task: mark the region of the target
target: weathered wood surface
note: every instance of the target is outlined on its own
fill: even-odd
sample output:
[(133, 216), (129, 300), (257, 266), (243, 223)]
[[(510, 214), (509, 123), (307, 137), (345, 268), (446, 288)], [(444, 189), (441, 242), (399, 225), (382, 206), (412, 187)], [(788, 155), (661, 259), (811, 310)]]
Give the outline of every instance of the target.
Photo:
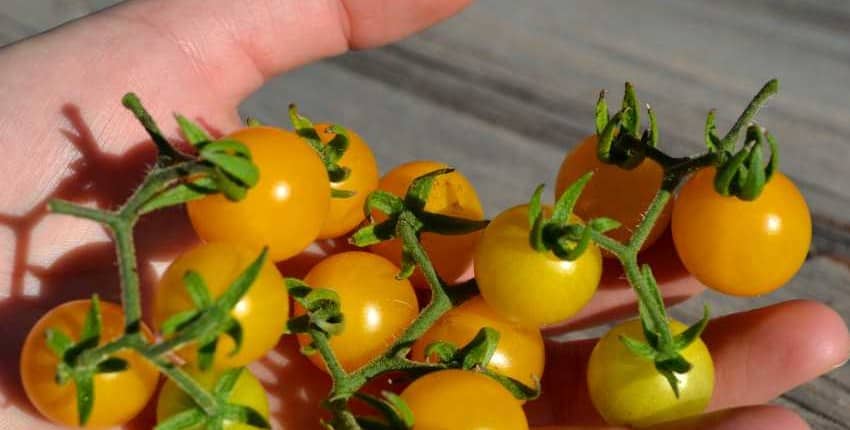
[[(757, 88), (773, 75), (782, 79), (781, 93), (758, 118), (780, 138), (783, 150), (782, 169), (799, 183), (816, 216), (813, 256), (791, 285), (772, 295), (750, 302), (713, 295), (702, 296), (719, 315), (797, 297), (825, 301), (850, 320), (850, 168), (850, 16), (850, 3), (841, 0), (671, 1), (595, 2), (538, 1), (521, 4), (508, 0), (481, 1), (453, 20), (399, 44), (377, 50), (350, 54), (301, 69), (273, 81), (243, 105), (243, 112), (270, 122), (283, 122), (288, 102), (295, 101), (315, 118), (330, 118), (358, 130), (373, 145), (383, 169), (410, 158), (438, 158), (456, 165), (476, 183), (489, 214), (525, 199), (538, 182), (551, 182), (565, 150), (592, 130), (593, 101), (600, 88), (611, 89), (611, 100), (618, 100), (624, 79), (635, 83), (642, 101), (651, 103), (659, 115), (663, 145), (681, 154), (699, 150), (705, 112), (716, 107), (721, 126), (728, 126)], [(845, 367), (785, 395), (777, 401), (798, 411), (817, 429), (850, 429), (850, 370)], [(4, 0), (0, 2), (0, 45), (16, 40), (116, 2), (112, 0)], [(675, 316), (691, 321), (700, 313), (702, 300), (694, 300), (674, 308)]]

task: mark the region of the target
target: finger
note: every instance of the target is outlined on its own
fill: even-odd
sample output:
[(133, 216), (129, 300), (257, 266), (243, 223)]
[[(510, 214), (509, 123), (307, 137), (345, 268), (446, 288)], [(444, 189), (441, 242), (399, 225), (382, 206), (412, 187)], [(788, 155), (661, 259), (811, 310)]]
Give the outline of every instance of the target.
[[(554, 336), (571, 331), (595, 326), (615, 320), (625, 319), (637, 315), (638, 308), (635, 294), (624, 275), (621, 264), (614, 259), (606, 258), (605, 262), (603, 278), (597, 291), (590, 303), (577, 314), (565, 322), (545, 328), (545, 335)], [(657, 280), (665, 301), (669, 306), (686, 300), (704, 291), (704, 287), (687, 272), (679, 259), (673, 244), (669, 229), (655, 244), (640, 254), (640, 263), (650, 265)]]
[[(847, 359), (850, 354), (850, 339), (845, 323), (837, 313), (824, 305), (808, 301), (792, 301), (712, 320), (702, 337), (711, 351), (715, 366), (716, 378), (714, 396), (708, 410), (717, 410), (740, 406), (762, 404), (799, 385), (827, 372)], [(542, 383), (543, 397), (537, 401), (529, 403), (527, 411), (537, 424), (549, 424), (601, 425), (602, 421), (596, 412), (587, 394), (586, 367), (595, 339), (575, 342), (561, 343), (552, 341), (547, 346), (547, 365)]]
[(820, 303), (809, 301), (792, 301), (716, 320), (711, 323), (703, 336), (714, 358), (716, 369), (716, 391), (709, 409), (714, 410), (744, 405), (751, 405), (764, 403), (797, 386), (831, 370), (846, 361), (850, 355), (850, 337), (845, 322), (835, 311)]
[[(652, 430), (772, 430), (776, 429), (789, 430), (806, 430), (810, 428), (801, 417), (793, 412), (778, 406), (748, 406), (716, 412), (685, 420), (653, 427)], [(531, 430), (626, 430), (620, 427), (596, 426), (591, 427), (555, 426), (536, 427)]]
[(802, 418), (794, 412), (778, 406), (763, 405), (742, 407), (719, 411), (690, 419), (655, 427), (652, 430), (772, 430), (776, 429), (789, 430), (806, 430), (810, 428)]

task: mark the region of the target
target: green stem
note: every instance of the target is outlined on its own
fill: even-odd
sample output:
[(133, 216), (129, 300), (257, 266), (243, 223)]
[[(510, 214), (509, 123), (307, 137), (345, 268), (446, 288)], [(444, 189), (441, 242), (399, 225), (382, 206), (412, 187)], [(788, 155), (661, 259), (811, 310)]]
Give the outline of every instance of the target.
[(125, 333), (138, 333), (141, 326), (142, 309), (141, 309), (140, 286), (133, 234), (133, 226), (132, 221), (121, 220), (111, 224), (115, 238), (115, 243), (122, 288), (122, 299), (125, 315)]
[(662, 188), (657, 192), (645, 213), (643, 218), (636, 228), (628, 242), (627, 247), (630, 250), (640, 250), (656, 223), (658, 219), (663, 212), (667, 204), (672, 199), (672, 192)]
[(183, 391), (192, 398), (195, 403), (209, 416), (213, 416), (219, 411), (220, 405), (220, 401), (195, 381), (190, 375), (174, 364), (158, 355), (151, 354), (149, 349), (137, 349), (145, 358), (153, 364), (164, 374), (170, 379)]
[(326, 407), (333, 412), (335, 428), (357, 428), (353, 416), (346, 408), (348, 400), (370, 380), (378, 375), (391, 371), (431, 371), (446, 368), (442, 365), (416, 362), (405, 358), (412, 344), (426, 332), (446, 312), (453, 306), (427, 254), (418, 239), (415, 227), (415, 215), (410, 212), (404, 212), (398, 217), (397, 232), (404, 245), (405, 249), (409, 250), (414, 260), (422, 271), (431, 289), (432, 296), (431, 301), (387, 350), (384, 354), (351, 373), (346, 373), (339, 364), (330, 346), (328, 336), (317, 330), (311, 330), (310, 334), (316, 347), (324, 360), (333, 380), (333, 386)]
[(721, 148), (728, 150), (738, 138), (740, 133), (752, 120), (761, 107), (763, 106), (769, 97), (777, 93), (779, 85), (777, 79), (772, 79), (763, 86), (761, 90), (757, 93), (721, 141)]
[(669, 328), (669, 322), (663, 303), (660, 307), (654, 297), (659, 293), (652, 290), (655, 286), (648, 281), (641, 271), (637, 259), (636, 255), (630, 255), (620, 259), (626, 275), (627, 279), (632, 286), (641, 304), (645, 307), (652, 322), (660, 337), (659, 348), (664, 351), (669, 351), (673, 346), (673, 336)]

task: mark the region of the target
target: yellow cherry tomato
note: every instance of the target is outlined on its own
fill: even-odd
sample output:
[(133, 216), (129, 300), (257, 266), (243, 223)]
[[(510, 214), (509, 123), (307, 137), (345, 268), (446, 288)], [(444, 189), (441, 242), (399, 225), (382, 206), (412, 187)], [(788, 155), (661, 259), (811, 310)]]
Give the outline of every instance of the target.
[[(269, 405), (265, 390), (258, 380), (247, 368), (243, 368), (227, 398), (227, 402), (231, 404), (246, 406), (251, 408), (267, 419), (269, 415)], [(193, 399), (183, 391), (172, 381), (167, 380), (160, 392), (156, 408), (157, 422), (160, 423), (177, 414), (197, 407)], [(192, 366), (188, 366), (184, 369), (202, 387), (207, 390), (212, 390), (225, 371), (221, 370), (200, 371)], [(223, 430), (256, 430), (256, 427), (241, 422), (224, 421)], [(194, 426), (185, 430), (203, 430), (203, 426)]]
[[(587, 381), (592, 402), (602, 417), (611, 425), (626, 425), (641, 428), (702, 413), (711, 401), (714, 385), (714, 369), (711, 355), (702, 340), (698, 339), (680, 352), (693, 367), (687, 374), (677, 374), (681, 396), (677, 399), (666, 378), (657, 371), (652, 361), (636, 355), (629, 350), (620, 339), (623, 335), (645, 342), (640, 320), (631, 320), (615, 326), (598, 341), (591, 354), (588, 366)], [(678, 334), (685, 330), (686, 326), (676, 321), (670, 321), (671, 332)]]
[[(507, 210), (498, 216), (489, 224), (475, 250), (474, 265), (478, 286), (485, 301), (497, 312), (512, 321), (535, 327), (556, 323), (572, 316), (587, 304), (597, 289), (602, 274), (602, 258), (599, 249), (592, 243), (576, 261), (562, 261), (550, 252), (538, 252), (530, 247), (529, 236), (528, 205), (521, 205)], [(551, 207), (543, 207), (545, 216), (551, 216)], [(571, 222), (581, 222), (574, 215)]]
[(545, 360), (545, 353), (542, 335), (537, 328), (522, 326), (507, 320), (489, 307), (481, 297), (476, 297), (445, 313), (427, 333), (416, 341), (412, 349), (412, 358), (424, 362), (426, 346), (438, 341), (448, 342), (460, 348), (472, 340), (481, 329), (487, 327), (497, 330), (500, 335), (498, 345), (487, 368), (517, 380), (533, 388), (542, 377)]
[[(241, 324), (243, 336), (241, 349), (235, 355), (231, 355), (235, 345), (228, 335), (219, 335), (213, 366), (220, 369), (244, 366), (259, 358), (276, 345), (284, 329), (289, 313), (289, 301), (284, 281), (272, 262), (267, 260), (257, 277), (246, 293), (231, 311), (231, 316)], [(213, 299), (219, 297), (259, 255), (260, 251), (256, 251), (237, 245), (221, 243), (207, 243), (199, 246), (178, 257), (164, 273), (155, 293), (154, 304), (154, 317), (158, 328), (174, 314), (196, 308), (187, 291), (183, 278), (187, 271), (195, 271), (202, 277)], [(178, 351), (183, 358), (191, 362), (197, 361), (196, 345), (190, 345)]]
[(791, 180), (778, 171), (766, 185), (761, 195), (753, 201), (743, 201), (733, 197), (720, 196), (714, 189), (715, 168), (709, 168), (699, 172), (682, 187), (674, 206), (672, 228), (675, 247), (686, 269), (709, 288), (728, 294), (740, 296), (753, 296), (768, 293), (780, 287), (792, 278), (804, 263), (811, 241), (812, 229), (810, 212), (804, 198)]
[(213, 195), (187, 203), (188, 214), (195, 230), (204, 241), (220, 241), (243, 244), (252, 248), (260, 249), (267, 244), (270, 248), (269, 255), (275, 261), (283, 260), (298, 254), (317, 238), (327, 216), (330, 203), (330, 184), (325, 167), (319, 156), (303, 139), (292, 132), (271, 127), (260, 126), (244, 128), (228, 136), (245, 144), (251, 152), (253, 160), (260, 170), (260, 181), (249, 191), (244, 199), (235, 203), (220, 195)]
[[(622, 242), (627, 241), (643, 218), (646, 210), (661, 186), (664, 171), (659, 164), (648, 158), (635, 168), (627, 170), (614, 165), (601, 162), (597, 156), (597, 136), (593, 135), (586, 138), (565, 157), (558, 173), (555, 192), (556, 198), (560, 197), (568, 187), (588, 172), (593, 172), (593, 176), (584, 189), (574, 208), (575, 214), (586, 220), (601, 217), (611, 218), (621, 223), (621, 227), (607, 233), (608, 236)], [(642, 247), (644, 249), (653, 244), (666, 229), (669, 223), (672, 205), (668, 204), (658, 219)], [(606, 251), (603, 256), (612, 256)]]
[[(471, 183), (459, 171), (440, 176), (435, 179), (425, 207), (425, 211), (474, 220), (483, 220), (484, 213), (476, 191)], [(440, 235), (426, 232), (421, 235), (421, 243), (431, 259), (438, 274), (449, 284), (456, 281), (469, 270), (475, 245), (481, 235), (480, 230), (463, 235)], [(398, 166), (381, 178), (378, 188), (401, 197), (405, 195), (408, 188), (414, 179), (429, 172), (448, 167), (446, 164), (433, 161), (413, 161)], [(373, 251), (389, 259), (397, 265), (401, 265), (401, 243), (399, 239), (379, 243), (372, 247)], [(428, 286), (418, 267), (411, 278), (414, 285), (424, 287)], [(385, 219), (379, 214), (375, 214), (378, 220)]]
[[(335, 189), (356, 192), (353, 196), (345, 198), (332, 198), (327, 218), (319, 234), (320, 239), (336, 238), (344, 235), (359, 225), (365, 218), (363, 207), (365, 201), (369, 194), (377, 188), (379, 176), (377, 163), (372, 152), (363, 139), (355, 132), (347, 129), (349, 145), (338, 164), (343, 167), (349, 168), (351, 173), (343, 182), (331, 183), (331, 187)], [(315, 124), (315, 128), (323, 143), (329, 143), (336, 134), (326, 132), (329, 124)]]
[[(381, 256), (361, 251), (353, 251), (333, 255), (324, 259), (310, 270), (304, 280), (310, 286), (334, 291), (338, 294), (345, 324), (343, 332), (330, 338), (330, 346), (345, 370), (353, 371), (384, 352), (418, 315), (419, 310), (416, 296), (409, 281), (396, 279), (399, 268)], [(319, 353), (310, 356), (311, 361), (321, 368), (326, 368)], [(312, 342), (307, 334), (300, 334), (298, 338), (302, 346), (308, 345)], [(296, 306), (295, 315), (304, 315), (304, 309), (300, 306)]]
[[(83, 330), (84, 322), (91, 306), (91, 300), (79, 300), (63, 304), (51, 310), (40, 319), (28, 334), (21, 353), (20, 370), (23, 387), (29, 399), (42, 415), (59, 424), (75, 427), (79, 425), (76, 390), (73, 379), (60, 386), (55, 379), (59, 358), (51, 351), (46, 342), (46, 329), (58, 330), (77, 342)], [(137, 353), (130, 350), (123, 350), (113, 356), (125, 360), (129, 367), (121, 372), (97, 374), (94, 378), (94, 404), (86, 428), (106, 427), (124, 424), (129, 421), (141, 411), (155, 392), (159, 376), (158, 370)], [(100, 301), (102, 327), (100, 345), (122, 337), (125, 323), (123, 311), (119, 305)], [(143, 325), (142, 332), (150, 342), (154, 339), (148, 328)]]
[(469, 371), (453, 370), (445, 370), (428, 374), (416, 380), (402, 392), (401, 397), (412, 411), (415, 419), (414, 430), (524, 430), (528, 429), (527, 420), (520, 404), (501, 384), (482, 374)]

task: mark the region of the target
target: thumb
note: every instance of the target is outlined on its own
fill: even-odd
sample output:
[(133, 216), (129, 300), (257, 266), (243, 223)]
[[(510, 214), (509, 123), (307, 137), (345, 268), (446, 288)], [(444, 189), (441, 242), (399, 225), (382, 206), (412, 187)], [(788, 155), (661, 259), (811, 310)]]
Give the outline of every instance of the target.
[[(72, 146), (61, 130), (76, 121), (68, 118), (67, 107), (74, 107), (85, 123), (85, 134), (96, 137), (95, 150), (121, 153), (147, 137), (136, 121), (120, 107), (120, 98), (126, 91), (137, 92), (156, 119), (165, 119), (175, 110), (224, 131), (238, 126), (235, 107), (272, 76), (301, 65), (351, 49), (365, 48), (391, 42), (424, 28), (461, 10), (470, 0), (133, 0), (0, 50), (0, 91), (7, 103), (0, 103), (0, 133), (7, 142), (25, 142), (29, 145), (9, 145), (4, 162), (28, 176), (14, 195), (0, 195), (0, 213), (27, 210), (46, 196), (70, 161), (78, 157), (79, 149)], [(0, 181), (17, 179), (9, 167), (0, 169)], [(32, 157), (33, 152), (46, 157)]]
[(234, 2), (230, 0), (149, 0), (132, 2), (105, 13), (105, 18), (115, 18), (144, 23), (140, 33), (126, 41), (128, 48), (145, 52), (140, 45), (150, 43), (144, 39), (164, 36), (191, 64), (189, 78), (198, 78), (211, 86), (207, 89), (216, 93), (219, 101), (236, 103), (256, 89), (269, 77), (321, 58), (339, 54), (347, 50), (373, 47), (394, 41), (427, 27), (455, 13), (467, 4), (470, 0), (259, 0)]

